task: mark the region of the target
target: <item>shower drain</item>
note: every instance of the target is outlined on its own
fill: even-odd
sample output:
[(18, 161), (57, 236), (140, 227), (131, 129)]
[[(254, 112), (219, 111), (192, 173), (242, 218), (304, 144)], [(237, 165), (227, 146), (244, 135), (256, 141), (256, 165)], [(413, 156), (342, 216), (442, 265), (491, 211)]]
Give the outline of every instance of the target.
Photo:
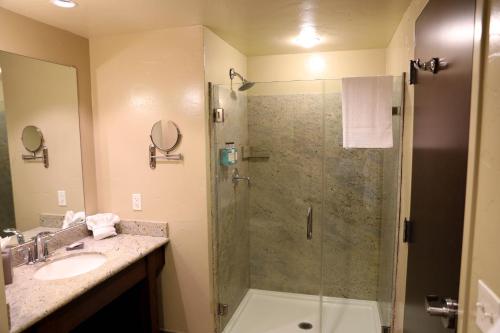
[(298, 327), (301, 329), (305, 330), (309, 330), (313, 328), (313, 325), (311, 323), (307, 322), (302, 322), (298, 324)]

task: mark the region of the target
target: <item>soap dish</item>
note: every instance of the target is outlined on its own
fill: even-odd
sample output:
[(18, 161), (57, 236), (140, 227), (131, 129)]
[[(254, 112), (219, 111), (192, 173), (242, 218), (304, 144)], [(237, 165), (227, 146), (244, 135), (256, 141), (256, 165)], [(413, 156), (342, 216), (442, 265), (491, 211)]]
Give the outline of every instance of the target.
[(84, 247), (84, 242), (80, 241), (77, 241), (67, 246), (66, 249), (67, 251), (71, 251), (79, 249), (83, 249)]

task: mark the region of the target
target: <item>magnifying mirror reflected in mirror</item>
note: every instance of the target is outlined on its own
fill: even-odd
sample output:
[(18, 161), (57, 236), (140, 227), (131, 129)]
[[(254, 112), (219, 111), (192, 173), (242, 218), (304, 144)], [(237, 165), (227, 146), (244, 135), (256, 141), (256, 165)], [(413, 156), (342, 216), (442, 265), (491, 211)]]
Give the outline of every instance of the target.
[(22, 132), (22, 142), (26, 150), (27, 150), (32, 153), (36, 153), (37, 152), (42, 148), (43, 144), (43, 135), (41, 131), (38, 127), (34, 126), (25, 126)]
[(153, 125), (150, 136), (153, 144), (156, 148), (164, 152), (168, 152), (172, 151), (179, 145), (181, 138), (181, 134), (179, 129), (175, 123), (171, 121), (160, 120)]

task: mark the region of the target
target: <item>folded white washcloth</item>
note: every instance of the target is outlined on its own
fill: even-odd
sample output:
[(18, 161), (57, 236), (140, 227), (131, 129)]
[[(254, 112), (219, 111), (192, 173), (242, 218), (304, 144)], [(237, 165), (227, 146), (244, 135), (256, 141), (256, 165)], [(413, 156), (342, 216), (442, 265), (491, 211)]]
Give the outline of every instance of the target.
[(63, 221), (62, 228), (63, 229), (67, 228), (81, 222), (85, 221), (85, 212), (81, 211), (75, 213), (71, 210), (66, 212), (65, 216)]
[(120, 218), (116, 215), (111, 213), (104, 213), (102, 214), (98, 214), (86, 217), (87, 228), (93, 232), (94, 239), (99, 240), (109, 237), (117, 235), (114, 225), (120, 222)]
[(109, 237), (115, 236), (117, 235), (115, 227), (112, 225), (107, 225), (101, 226), (97, 225), (99, 226), (94, 226), (92, 230), (93, 232), (94, 239), (99, 240)]

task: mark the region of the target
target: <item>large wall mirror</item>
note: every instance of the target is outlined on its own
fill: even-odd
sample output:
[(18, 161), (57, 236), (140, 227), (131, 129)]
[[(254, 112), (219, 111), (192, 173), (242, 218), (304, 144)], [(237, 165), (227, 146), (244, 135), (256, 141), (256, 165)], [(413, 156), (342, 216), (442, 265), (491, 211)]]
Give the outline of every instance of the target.
[[(32, 236), (41, 231), (55, 231), (81, 221), (85, 210), (83, 185), (78, 104), (77, 77), (76, 68), (56, 64), (0, 51), (0, 236), (4, 237), (17, 231), (23, 234), (25, 240), (29, 240)], [(14, 239), (22, 241), (22, 237), (14, 237)]]

